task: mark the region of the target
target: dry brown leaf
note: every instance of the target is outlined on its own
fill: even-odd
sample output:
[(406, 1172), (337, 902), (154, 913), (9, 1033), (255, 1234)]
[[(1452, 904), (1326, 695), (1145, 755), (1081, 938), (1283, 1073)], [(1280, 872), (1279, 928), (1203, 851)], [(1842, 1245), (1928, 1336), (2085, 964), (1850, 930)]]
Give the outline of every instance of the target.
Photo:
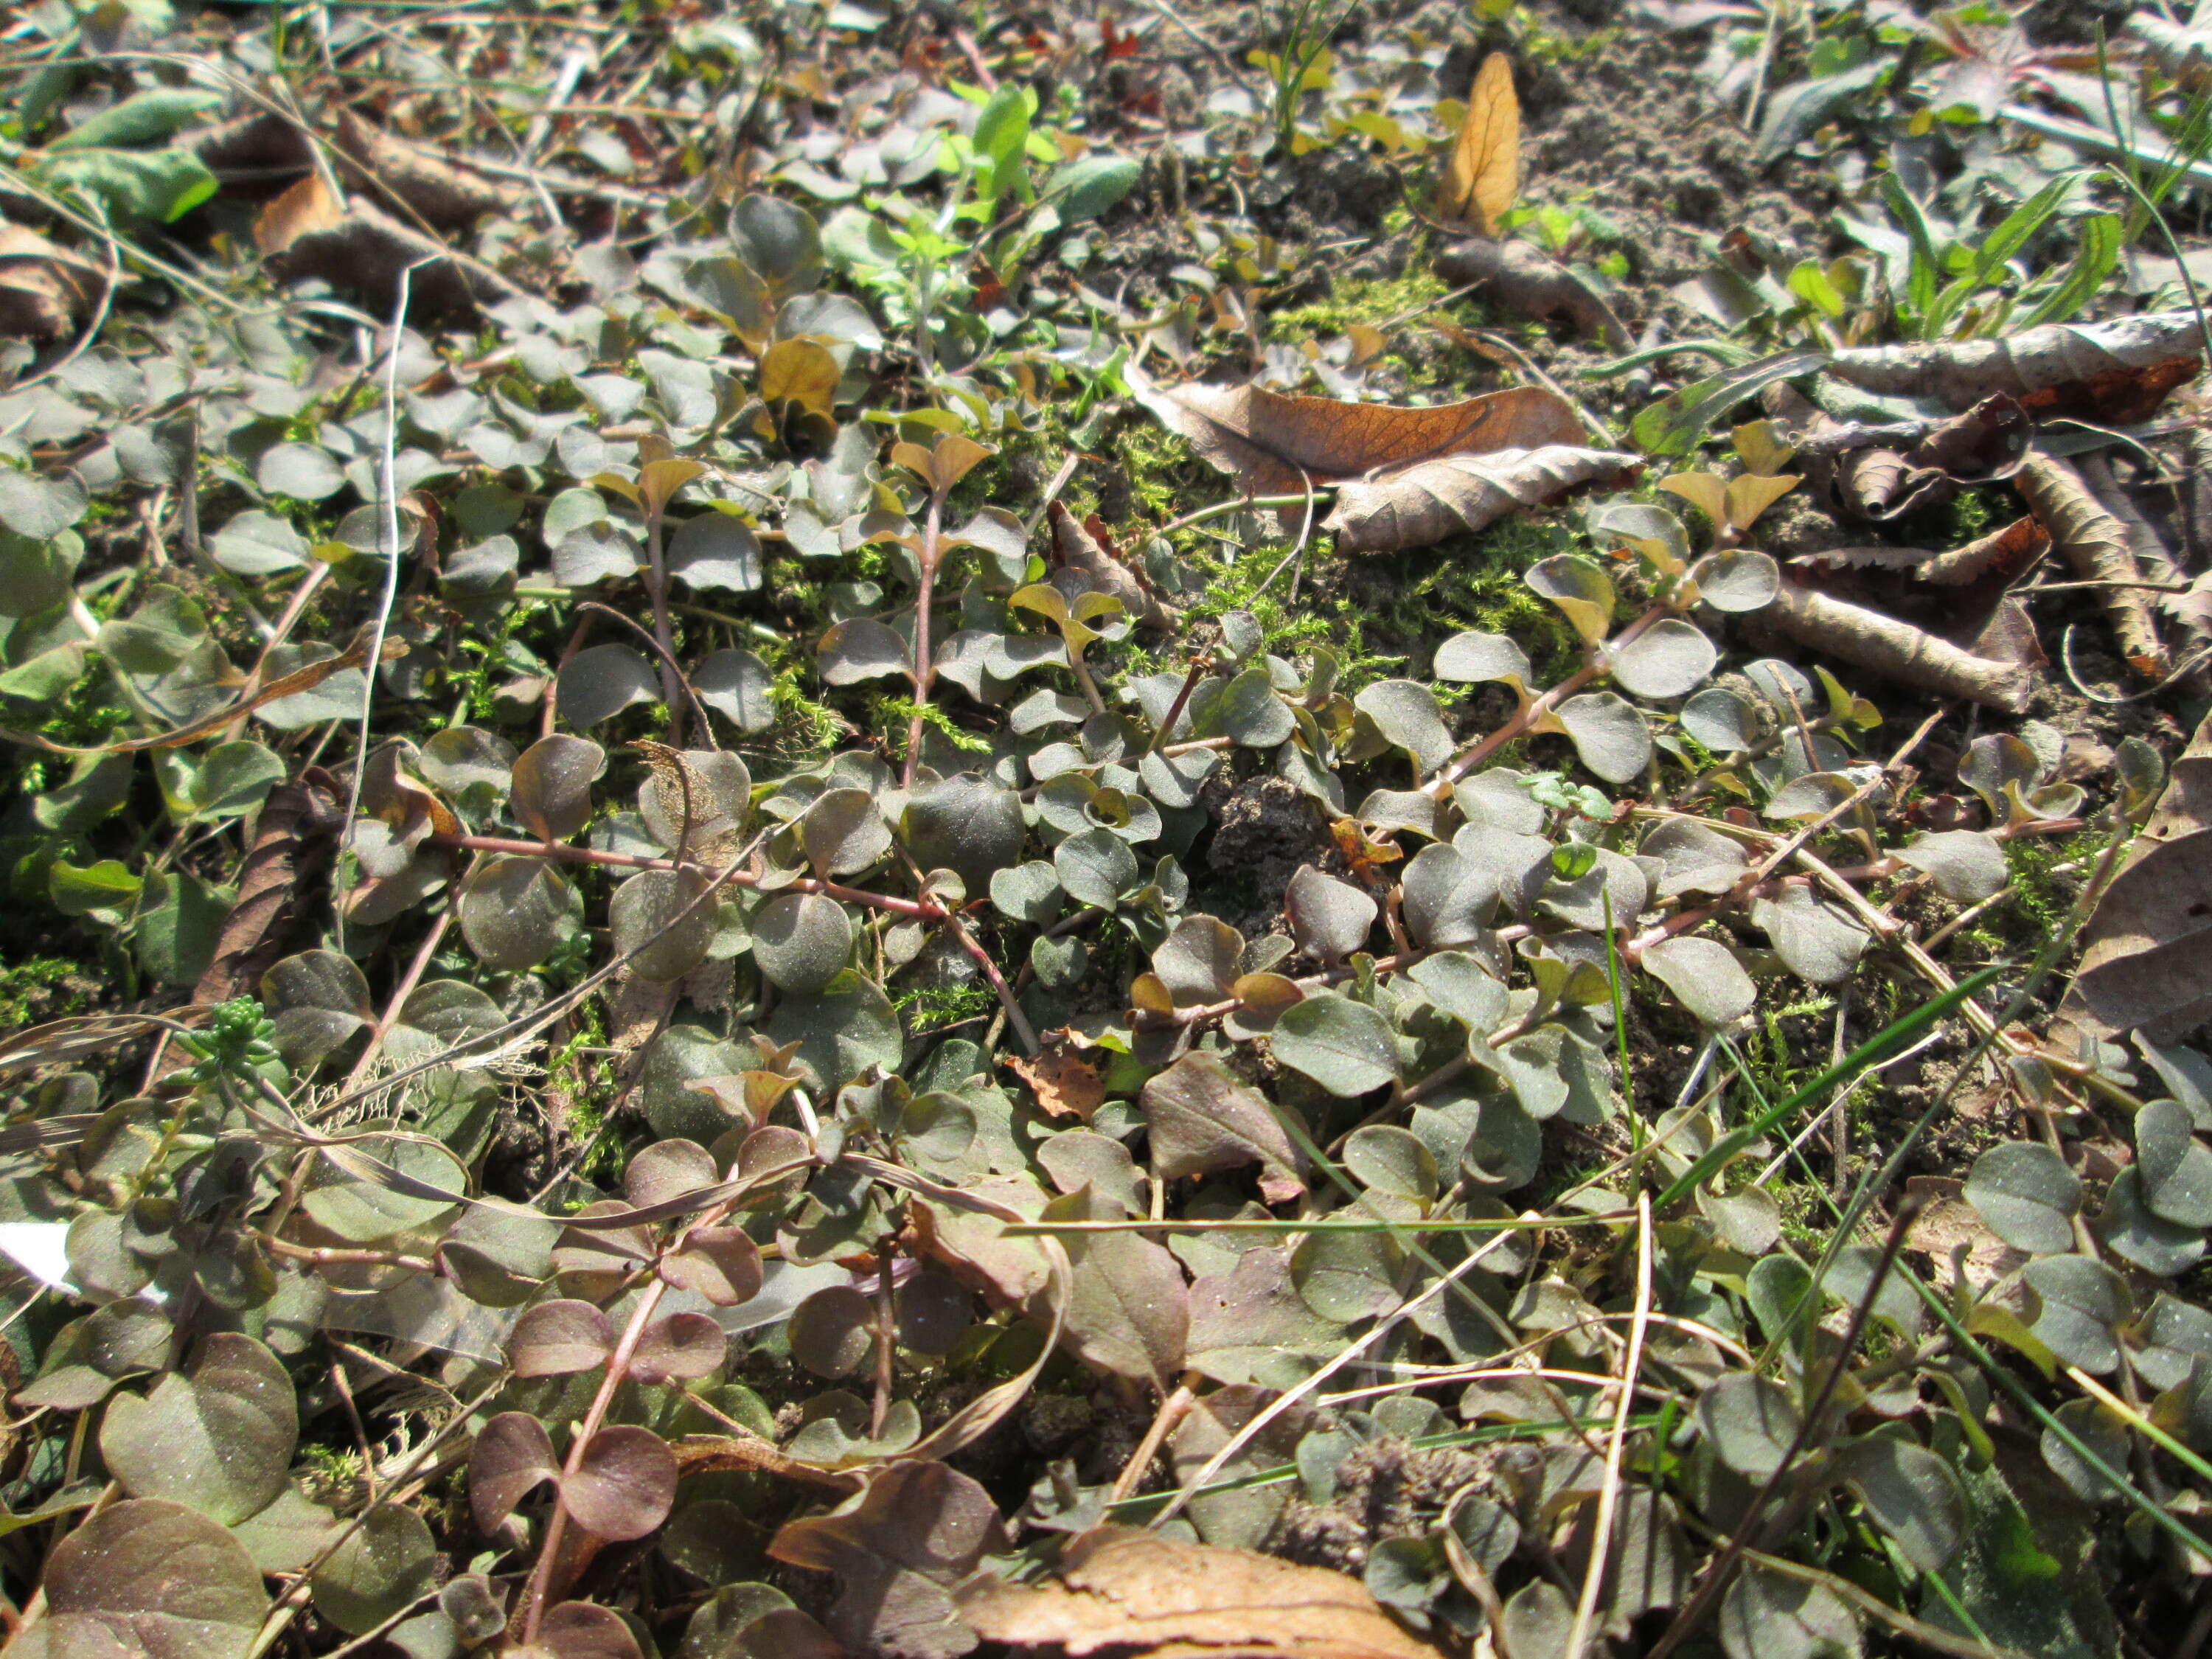
[(1814, 568), (1870, 568), (1902, 571), (1917, 581), (1942, 586), (1963, 586), (1986, 576), (2007, 580), (2019, 574), (2049, 545), (2049, 537), (2036, 518), (2025, 516), (1948, 553), (1924, 549), (1881, 545), (1825, 549), (1794, 557), (1792, 566)]
[(1461, 128), (1439, 189), (1437, 216), (1449, 224), (1468, 226), (1485, 237), (1497, 237), (1501, 217), (1514, 202), (1519, 185), (1520, 112), (1510, 62), (1503, 53), (1492, 52), (1483, 61), (1473, 82)]
[[(1938, 1290), (1948, 1293), (1957, 1279), (1956, 1267), (1962, 1261), (1967, 1285), (1981, 1292), (2029, 1260), (1990, 1230), (1975, 1208), (1963, 1196), (1964, 1182), (1954, 1177), (1914, 1176), (1907, 1181), (1908, 1193), (1927, 1201), (1907, 1233), (1906, 1249), (1929, 1257), (1930, 1280)], [(1963, 1259), (1954, 1254), (1965, 1246)]]
[(1771, 605), (1758, 615), (1790, 639), (1886, 677), (1906, 687), (1944, 696), (1958, 696), (2017, 714), (2026, 708), (2030, 691), (2028, 675), (2021, 665), (1976, 656), (1910, 623), (1784, 580)]
[(1070, 1033), (1064, 1030), (1043, 1033), (1041, 1050), (1034, 1059), (1010, 1058), (1006, 1063), (1030, 1086), (1041, 1109), (1054, 1117), (1072, 1117), (1086, 1123), (1106, 1098), (1103, 1077), (1097, 1067), (1075, 1053)]
[(1036, 1587), (1014, 1586), (992, 1577), (969, 1581), (955, 1592), (962, 1619), (981, 1636), (1017, 1648), (1055, 1650), (1079, 1656), (1111, 1648), (1168, 1659), (1436, 1659), (1438, 1650), (1405, 1632), (1358, 1582), (1340, 1574), (1248, 1553), (1174, 1540), (1140, 1529), (1107, 1526), (1079, 1535), (1063, 1551), (1058, 1582)]
[(1460, 532), (1478, 532), (1516, 508), (1537, 508), (1584, 484), (1618, 483), (1633, 476), (1641, 465), (1637, 455), (1567, 444), (1430, 460), (1386, 475), (1370, 483), (1346, 483), (1339, 490), (1335, 508), (1322, 526), (1336, 532), (1343, 550), (1390, 550), (1424, 546)]
[(334, 144), (342, 179), (351, 187), (385, 192), (437, 231), (456, 231), (514, 202), (515, 192), (489, 181), (429, 147), (390, 134), (365, 122), (349, 110), (340, 112)]
[(2140, 674), (2149, 679), (2161, 678), (2168, 667), (2167, 654), (2158, 635), (2149, 595), (2142, 586), (2128, 586), (2143, 580), (2125, 526), (2095, 499), (2077, 473), (2063, 461), (2039, 455), (2024, 464), (2014, 480), (2021, 495), (2081, 580), (2116, 584), (2106, 590), (2102, 599), (2127, 661)]
[(319, 766), (276, 786), (268, 796), (255, 823), (253, 840), (241, 867), (236, 898), (218, 933), (216, 951), (193, 991), (193, 1002), (216, 1005), (258, 988), (262, 975), (283, 956), (301, 917), (319, 906), (336, 848), (335, 836), (343, 823), (343, 788)]
[(1596, 337), (1614, 350), (1627, 350), (1632, 343), (1630, 333), (1607, 301), (1579, 276), (1534, 244), (1517, 240), (1501, 242), (1476, 239), (1457, 242), (1438, 252), (1434, 262), (1437, 274), (1455, 287), (1473, 287), (1480, 297), (1538, 320), (1562, 315), (1583, 336)]
[[(1414, 408), (1281, 395), (1255, 386), (1223, 387), (1192, 383), (1165, 389), (1133, 367), (1124, 373), (1138, 401), (1249, 494), (1282, 496), (1328, 483), (1343, 486), (1328, 523), (1347, 550), (1414, 547), (1462, 528), (1478, 529), (1514, 507), (1548, 500), (1578, 483), (1620, 476), (1638, 464), (1633, 456), (1580, 449), (1581, 421), (1565, 398), (1535, 387), (1515, 388), (1436, 407)], [(1494, 467), (1470, 470), (1462, 464), (1473, 457), (1489, 457)]]
[(267, 204), (255, 220), (256, 246), (280, 276), (294, 280), (319, 276), (338, 289), (361, 296), (380, 313), (387, 312), (397, 298), (402, 272), (409, 272), (410, 306), (434, 314), (459, 313), (521, 294), (521, 290), (490, 266), (446, 246), (365, 201), (349, 204), (317, 172), (311, 172)]
[(1892, 395), (1936, 397), (1954, 409), (1962, 410), (2001, 392), (2021, 398), (2070, 386), (2086, 386), (2117, 372), (2127, 380), (2178, 362), (2195, 365), (2203, 349), (2201, 327), (2194, 310), (2178, 309), (2091, 324), (2046, 325), (2005, 339), (1846, 349), (1832, 355), (1826, 372), (1863, 390)]
[(92, 309), (106, 282), (106, 274), (97, 266), (76, 258), (29, 228), (0, 220), (0, 337), (50, 341), (68, 337)]
[(2212, 716), (2207, 716), (2177, 762), (2157, 805), (2083, 930), (2081, 964), (2057, 1014), (2058, 1027), (2076, 1033), (2106, 1038), (2139, 1026), (2153, 1042), (2174, 1042), (2212, 1018)]
[(1140, 625), (1159, 629), (1170, 628), (1177, 618), (1177, 611), (1165, 604), (1139, 571), (1121, 557), (1112, 545), (1106, 526), (1096, 515), (1081, 523), (1057, 501), (1051, 502), (1048, 516), (1052, 533), (1050, 562), (1079, 574), (1095, 588), (1121, 600), (1126, 615)]

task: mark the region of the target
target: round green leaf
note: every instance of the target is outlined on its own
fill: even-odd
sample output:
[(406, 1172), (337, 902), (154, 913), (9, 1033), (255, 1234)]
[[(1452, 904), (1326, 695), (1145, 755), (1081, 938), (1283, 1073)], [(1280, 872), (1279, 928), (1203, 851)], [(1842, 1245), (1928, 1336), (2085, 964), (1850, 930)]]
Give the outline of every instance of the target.
[(1719, 655), (1705, 634), (1680, 618), (1664, 617), (1610, 653), (1613, 679), (1634, 696), (1650, 699), (1668, 699), (1686, 696), (1710, 676)]
[(1749, 1012), (1756, 1000), (1756, 988), (1734, 953), (1715, 939), (1680, 936), (1662, 940), (1645, 950), (1640, 960), (1644, 969), (1666, 985), (1701, 1023), (1712, 1027), (1727, 1027)]
[(1396, 1081), (1401, 1064), (1395, 1039), (1387, 1021), (1373, 1008), (1336, 994), (1322, 993), (1307, 997), (1285, 1010), (1277, 1022), (1271, 1040), (1272, 1053), (1282, 1063), (1299, 1072), (1334, 1094), (1349, 1098)]
[(311, 1579), (316, 1613), (350, 1635), (362, 1635), (422, 1595), (433, 1584), (437, 1550), (428, 1526), (414, 1510), (386, 1504), (368, 1510), (355, 1530), (317, 1567)]
[(819, 894), (787, 893), (773, 896), (752, 918), (753, 954), (763, 975), (782, 990), (804, 994), (817, 993), (848, 962), (854, 933), (844, 908), (835, 901)]
[(2033, 1142), (2009, 1142), (1991, 1148), (1978, 1156), (1963, 1188), (1964, 1196), (1999, 1237), (2014, 1248), (2038, 1255), (2054, 1255), (2071, 1250), (2075, 1243), (2071, 1219), (2080, 1207), (2081, 1183), (2055, 1149)]

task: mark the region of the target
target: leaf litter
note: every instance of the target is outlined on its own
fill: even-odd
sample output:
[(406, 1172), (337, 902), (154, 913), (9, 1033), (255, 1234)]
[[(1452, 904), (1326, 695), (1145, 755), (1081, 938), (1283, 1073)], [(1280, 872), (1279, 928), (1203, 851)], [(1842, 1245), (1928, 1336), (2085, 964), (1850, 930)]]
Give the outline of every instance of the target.
[(2113, 155), (2192, 121), (2187, 44), (2146, 13), (2105, 58), (2067, 23), (1650, 4), (1596, 33), (1549, 5), (1411, 21), (1115, 6), (919, 35), (872, 9), (342, 27), (289, 15), (222, 32), (157, 6), (27, 21), (0, 280), (0, 702), (13, 759), (5, 1250), (20, 1262), (7, 1652), (832, 1655), (1589, 1652), (2146, 1651), (2202, 1617), (2202, 1261), (2212, 1222), (2212, 1066), (2203, 1059), (2203, 544), (2187, 507), (2204, 337), (2184, 276), (2190, 170), (2126, 175), (1994, 142), (2015, 126)]

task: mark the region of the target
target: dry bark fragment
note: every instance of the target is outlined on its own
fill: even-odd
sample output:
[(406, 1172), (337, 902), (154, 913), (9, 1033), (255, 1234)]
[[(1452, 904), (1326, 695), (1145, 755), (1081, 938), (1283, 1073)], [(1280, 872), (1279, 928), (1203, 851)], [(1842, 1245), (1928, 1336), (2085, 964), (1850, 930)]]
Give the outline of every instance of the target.
[(2027, 672), (2021, 665), (1976, 656), (1905, 622), (1784, 581), (1772, 605), (1759, 615), (1791, 639), (1914, 689), (1944, 696), (1959, 696), (2014, 714), (2025, 710), (2030, 692)]
[(274, 270), (289, 280), (318, 276), (362, 298), (382, 315), (397, 298), (402, 272), (410, 271), (410, 314), (458, 314), (521, 294), (521, 290), (490, 266), (444, 246), (366, 202), (349, 204), (312, 171), (265, 206), (254, 224), (256, 244)]
[(2141, 374), (2179, 360), (2195, 363), (2203, 350), (2200, 325), (2194, 310), (2175, 309), (2099, 323), (2046, 325), (2004, 339), (1847, 349), (1833, 354), (1826, 372), (1868, 392), (1909, 397), (1932, 396), (1960, 410), (1992, 394), (2005, 392), (2018, 397), (2089, 382), (2112, 373)]
[(1507, 449), (1487, 454), (1455, 456), (1421, 463), (1367, 482), (1345, 483), (1323, 527), (1335, 531), (1342, 550), (1393, 550), (1427, 545), (1454, 533), (1479, 532), (1511, 511), (1540, 507), (1584, 484), (1617, 482), (1634, 475), (1640, 459), (1630, 453), (1568, 445), (1549, 445), (1532, 449)]
[(1573, 271), (1531, 243), (1517, 240), (1498, 242), (1471, 238), (1439, 252), (1434, 264), (1440, 276), (1455, 287), (1475, 285), (1479, 295), (1537, 320), (1563, 315), (1581, 334), (1597, 337), (1613, 350), (1627, 351), (1632, 342), (1628, 331), (1605, 300)]
[(477, 219), (513, 204), (514, 193), (480, 177), (430, 148), (381, 131), (345, 110), (339, 116), (334, 146), (338, 154), (340, 177), (350, 185), (386, 192), (434, 229), (448, 232), (465, 228)]
[(2054, 543), (2083, 580), (2113, 583), (2103, 599), (2125, 658), (2139, 674), (2152, 679), (2162, 678), (2169, 664), (2157, 633), (2149, 594), (2141, 586), (2121, 586), (2143, 580), (2124, 526), (2099, 503), (2078, 474), (2062, 461), (2038, 455), (2025, 464), (2014, 479), (2023, 497), (2049, 532)]

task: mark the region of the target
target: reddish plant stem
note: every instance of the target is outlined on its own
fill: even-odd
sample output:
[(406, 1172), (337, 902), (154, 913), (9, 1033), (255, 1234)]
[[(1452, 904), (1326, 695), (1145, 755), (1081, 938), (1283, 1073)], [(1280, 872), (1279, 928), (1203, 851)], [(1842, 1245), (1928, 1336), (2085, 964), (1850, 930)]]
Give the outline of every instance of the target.
[(1569, 697), (1607, 672), (1607, 653), (1625, 647), (1662, 618), (1673, 614), (1673, 607), (1662, 603), (1652, 605), (1609, 641), (1590, 649), (1585, 665), (1560, 684), (1528, 702), (1493, 732), (1468, 747), (1445, 764), (1420, 789), (1421, 793), (1440, 797), (1448, 787), (1507, 744), (1531, 730)]
[(935, 666), (932, 659), (931, 633), (933, 586), (942, 556), (941, 526), (944, 490), (933, 489), (926, 515), (922, 547), (919, 556), (920, 584), (915, 612), (913, 676), (916, 708), (910, 721), (901, 787), (912, 788), (927, 723), (927, 711)]
[(347, 1092), (360, 1087), (368, 1079), (386, 1039), (398, 1020), (401, 1009), (419, 982), (452, 924), (454, 913), (450, 905), (439, 915), (393, 991), (384, 1014), (373, 1029), (362, 1053), (349, 1073), (343, 1087)]

